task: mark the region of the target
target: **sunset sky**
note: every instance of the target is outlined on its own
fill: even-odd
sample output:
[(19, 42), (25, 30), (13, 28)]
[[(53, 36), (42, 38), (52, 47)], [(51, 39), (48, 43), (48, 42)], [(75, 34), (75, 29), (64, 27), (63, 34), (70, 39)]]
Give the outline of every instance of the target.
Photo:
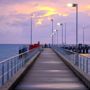
[[(82, 43), (82, 28), (84, 25), (85, 29), (85, 43), (89, 43), (90, 45), (90, 38), (89, 40), (90, 30), (90, 0), (0, 0), (0, 43), (14, 43), (18, 44), (23, 43), (30, 43), (30, 18), (33, 13), (33, 43), (39, 41), (42, 43), (51, 43), (51, 36), (50, 38), (51, 32), (51, 20), (53, 17), (54, 21), (54, 29), (58, 29), (59, 31), (59, 43), (61, 43), (61, 29), (58, 25), (57, 27), (57, 23), (66, 23), (67, 27), (67, 43), (75, 43), (75, 8), (73, 8), (67, 7), (67, 3), (78, 3), (79, 7), (79, 32), (78, 30), (79, 36), (79, 42)], [(56, 39), (55, 37), (54, 42)]]

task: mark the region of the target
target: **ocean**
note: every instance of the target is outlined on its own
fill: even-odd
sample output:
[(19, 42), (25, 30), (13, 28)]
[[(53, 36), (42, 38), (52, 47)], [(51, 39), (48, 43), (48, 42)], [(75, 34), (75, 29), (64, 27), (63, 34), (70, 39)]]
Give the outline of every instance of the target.
[(7, 59), (18, 54), (19, 49), (20, 49), (24, 46), (26, 45), (24, 44), (0, 44), (0, 61)]
[[(27, 46), (28, 47), (28, 45), (25, 44), (0, 44), (0, 62), (3, 61), (6, 59), (10, 58), (10, 57), (16, 56), (16, 55), (19, 55), (19, 49), (22, 49), (22, 48)], [(6, 82), (7, 81), (7, 65), (8, 63), (0, 64), (0, 86), (1, 86), (1, 82), (2, 82), (2, 65), (4, 65), (4, 82)], [(9, 63), (9, 68), (11, 68), (11, 63)], [(14, 65), (14, 61), (12, 63)], [(14, 73), (14, 70), (13, 70), (13, 73)], [(11, 71), (8, 71), (11, 72)], [(18, 61), (19, 62), (19, 61)], [(14, 69), (14, 68), (13, 68)], [(10, 76), (10, 75), (9, 76)]]

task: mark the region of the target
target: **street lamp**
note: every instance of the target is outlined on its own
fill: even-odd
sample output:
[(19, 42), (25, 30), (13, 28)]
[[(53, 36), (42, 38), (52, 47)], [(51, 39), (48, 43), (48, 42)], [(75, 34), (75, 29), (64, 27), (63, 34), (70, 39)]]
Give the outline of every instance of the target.
[[(52, 37), (50, 38), (54, 37), (55, 33), (53, 33), (55, 32), (51, 33), (50, 37)], [(54, 41), (53, 44), (54, 46)]]
[(83, 46), (85, 43), (85, 32), (84, 34), (85, 27), (83, 27)]
[(31, 38), (30, 36), (31, 40), (31, 46), (32, 44), (32, 18), (33, 14), (31, 14)]
[[(60, 24), (60, 23), (57, 23), (58, 26), (62, 26), (62, 45), (64, 43), (66, 44), (66, 23), (62, 23)], [(63, 26), (65, 26), (65, 29), (64, 30), (65, 30), (65, 32), (63, 33), (63, 29), (64, 27)], [(63, 34), (64, 34), (64, 38), (63, 38)], [(63, 40), (64, 39), (64, 40)]]
[(63, 24), (61, 23), (57, 23), (58, 26), (61, 26), (62, 31), (61, 29), (62, 33), (62, 37), (61, 35), (62, 43), (63, 46)]
[(78, 53), (78, 48), (77, 50), (78, 46), (78, 4), (74, 4), (76, 3), (72, 4), (67, 4), (68, 7), (76, 7), (76, 50)]
[[(51, 19), (52, 25), (52, 34), (53, 32), (53, 19)], [(52, 46), (53, 44), (53, 34), (52, 36)]]
[(57, 46), (58, 44), (58, 30), (56, 29), (53, 31), (57, 33)]
[(67, 6), (71, 7), (75, 7), (76, 9), (76, 50), (77, 54), (76, 55), (76, 59), (75, 64), (78, 65), (79, 65), (78, 58), (78, 4), (74, 3), (75, 4), (68, 4)]
[(65, 24), (65, 46), (66, 44), (66, 22)]
[(63, 23), (60, 24), (60, 25), (62, 29), (62, 46), (63, 44)]

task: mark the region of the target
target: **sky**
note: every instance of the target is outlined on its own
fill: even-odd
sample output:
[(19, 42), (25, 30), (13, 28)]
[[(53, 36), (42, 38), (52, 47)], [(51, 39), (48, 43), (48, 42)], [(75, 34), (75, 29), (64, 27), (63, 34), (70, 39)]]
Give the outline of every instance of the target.
[[(51, 43), (51, 36), (52, 32), (51, 25), (51, 19), (55, 20), (54, 21), (54, 29), (58, 29), (59, 35), (59, 43), (61, 43), (61, 35), (62, 31), (60, 26), (57, 26), (57, 23), (61, 23), (66, 24), (66, 40), (68, 44), (72, 44), (76, 42), (75, 38), (76, 34), (75, 21), (75, 16), (76, 10), (75, 12), (75, 7), (67, 7), (67, 4), (70, 3), (77, 3), (79, 7), (79, 22), (78, 37), (79, 43), (82, 43), (83, 32), (83, 28), (84, 26), (85, 34), (85, 43), (86, 43), (90, 44), (89, 33), (90, 35), (90, 0), (53, 0), (0, 0), (0, 44), (25, 44), (30, 43), (30, 31), (31, 27), (30, 24), (31, 20), (31, 16), (32, 16), (33, 32), (33, 43), (37, 43), (39, 41), (44, 44), (45, 43)], [(55, 32), (54, 39), (54, 43), (56, 43), (56, 34)], [(65, 30), (65, 27), (64, 28)]]

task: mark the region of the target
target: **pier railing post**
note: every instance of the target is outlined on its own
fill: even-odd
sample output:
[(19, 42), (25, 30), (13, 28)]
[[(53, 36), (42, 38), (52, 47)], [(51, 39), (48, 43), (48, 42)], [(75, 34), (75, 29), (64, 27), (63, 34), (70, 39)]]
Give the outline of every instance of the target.
[(9, 80), (9, 61), (5, 62), (7, 63), (7, 80)]
[(86, 72), (88, 75), (88, 59), (87, 57), (86, 64)]
[(2, 85), (4, 85), (4, 63), (2, 63)]
[(84, 70), (84, 56), (83, 58), (83, 72)]

